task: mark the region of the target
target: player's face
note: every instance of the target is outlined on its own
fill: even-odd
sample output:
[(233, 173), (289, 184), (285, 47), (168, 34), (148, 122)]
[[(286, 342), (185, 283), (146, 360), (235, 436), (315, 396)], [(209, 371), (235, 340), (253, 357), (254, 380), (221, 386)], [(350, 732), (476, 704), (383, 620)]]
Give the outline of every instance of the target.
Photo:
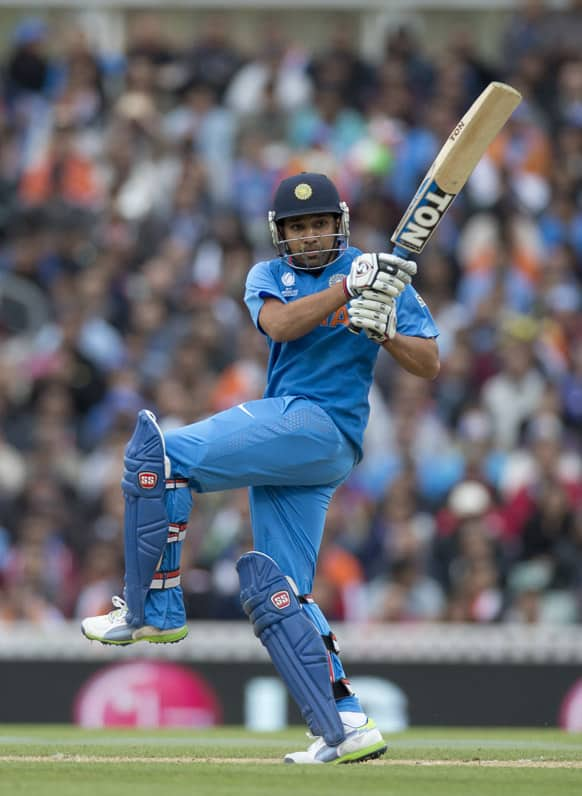
[(334, 214), (313, 214), (283, 220), (282, 232), (289, 252), (299, 266), (308, 269), (317, 269), (324, 266), (337, 255), (338, 241), (338, 220)]

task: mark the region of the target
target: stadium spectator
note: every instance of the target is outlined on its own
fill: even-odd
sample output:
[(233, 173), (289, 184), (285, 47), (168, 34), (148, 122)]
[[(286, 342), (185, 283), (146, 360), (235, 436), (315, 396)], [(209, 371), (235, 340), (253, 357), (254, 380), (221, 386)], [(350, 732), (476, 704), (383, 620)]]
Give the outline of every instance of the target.
[[(496, 55), (483, 58), (474, 30), (454, 28), (445, 60), (413, 21), (389, 29), (373, 63), (356, 50), (353, 31), (334, 26), (313, 52), (271, 20), (245, 53), (227, 13), (210, 14), (192, 37), (173, 35), (164, 12), (131, 14), (121, 53), (111, 54), (81, 19), (64, 35), (40, 18), (21, 17), (8, 37), (0, 66), (0, 615), (6, 622), (26, 618), (43, 624), (102, 612), (104, 596), (121, 589), (122, 529), (119, 461), (138, 406), (155, 409), (164, 428), (177, 427), (261, 394), (266, 354), (242, 307), (242, 288), (248, 267), (271, 251), (264, 224), (274, 185), (285, 175), (305, 169), (330, 173), (350, 203), (355, 237), (369, 250), (380, 250), (459, 114), (489, 78), (505, 79), (524, 92), (524, 101), (482, 161), (421, 258), (416, 282), (440, 328), (441, 375), (431, 384), (395, 372), (387, 358), (379, 358), (364, 459), (335, 498), (323, 553), (317, 598), (332, 616), (352, 619), (582, 622), (582, 320), (582, 72), (579, 1), (555, 8), (530, 0), (508, 15)], [(233, 562), (250, 538), (243, 494), (202, 501), (184, 556), (184, 583), (190, 617), (239, 617)]]

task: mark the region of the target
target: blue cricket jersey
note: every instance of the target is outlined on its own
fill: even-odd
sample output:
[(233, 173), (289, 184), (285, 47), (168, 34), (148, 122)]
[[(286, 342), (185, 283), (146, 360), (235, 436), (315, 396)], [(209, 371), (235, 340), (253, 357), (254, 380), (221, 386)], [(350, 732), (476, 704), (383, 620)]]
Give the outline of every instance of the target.
[[(379, 346), (362, 333), (355, 335), (348, 330), (349, 318), (346, 306), (342, 306), (308, 334), (296, 340), (279, 343), (267, 336), (270, 350), (265, 397), (303, 396), (321, 406), (329, 415), (340, 430), (353, 444), (361, 455), (362, 440), (369, 414), (368, 395), (379, 350)], [(291, 303), (305, 296), (319, 292), (339, 281), (348, 274), (353, 259), (362, 253), (358, 248), (348, 247), (336, 261), (316, 274), (294, 269), (287, 258), (280, 257), (254, 265), (246, 280), (245, 302), (255, 325), (263, 334), (258, 319), (265, 297), (273, 297), (285, 303)], [(397, 331), (405, 335), (429, 338), (438, 337), (438, 330), (425, 303), (412, 286), (407, 286), (397, 300)]]

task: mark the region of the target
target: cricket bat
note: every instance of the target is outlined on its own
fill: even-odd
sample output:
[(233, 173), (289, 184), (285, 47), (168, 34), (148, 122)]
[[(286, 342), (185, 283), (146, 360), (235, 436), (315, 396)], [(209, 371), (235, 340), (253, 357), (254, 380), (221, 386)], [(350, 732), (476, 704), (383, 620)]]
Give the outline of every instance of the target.
[[(393, 253), (408, 260), (411, 254), (421, 253), (455, 198), (465, 184), (478, 162), (511, 115), (522, 99), (521, 94), (509, 85), (493, 81), (478, 97), (452, 131), (433, 162), (390, 239), (394, 245)], [(360, 331), (354, 327), (350, 327), (350, 331)]]
[(511, 115), (522, 99), (521, 94), (509, 85), (492, 81), (475, 101), (450, 134), (428, 171), (391, 238), (394, 245), (393, 254), (409, 259), (410, 252), (418, 254), (422, 251), (456, 196), (462, 189), (478, 162)]

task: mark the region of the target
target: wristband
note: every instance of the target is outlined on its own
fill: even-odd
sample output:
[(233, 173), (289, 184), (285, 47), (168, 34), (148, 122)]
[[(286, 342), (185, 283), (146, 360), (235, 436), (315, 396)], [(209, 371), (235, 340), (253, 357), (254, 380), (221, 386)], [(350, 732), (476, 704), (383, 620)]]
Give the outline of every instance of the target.
[(342, 281), (342, 285), (345, 296), (348, 301), (350, 301), (353, 297), (350, 293), (347, 286), (347, 277), (344, 276)]

